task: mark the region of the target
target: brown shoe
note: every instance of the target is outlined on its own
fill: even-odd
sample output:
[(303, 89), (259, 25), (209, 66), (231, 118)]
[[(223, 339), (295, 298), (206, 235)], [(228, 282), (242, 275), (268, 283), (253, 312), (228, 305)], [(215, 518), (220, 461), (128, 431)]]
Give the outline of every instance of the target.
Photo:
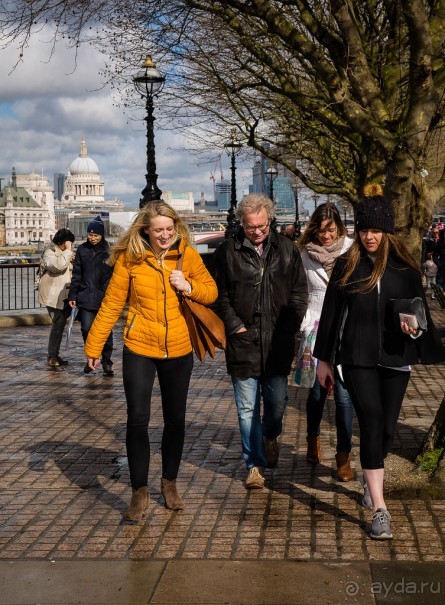
[(146, 515), (149, 500), (148, 489), (146, 485), (136, 490), (133, 489), (130, 507), (124, 515), (124, 519), (131, 522), (136, 523), (141, 522)]
[(318, 436), (313, 436), (307, 435), (307, 448), (306, 461), (310, 464), (319, 464), (321, 460), (320, 437)]
[(49, 357), (48, 358), (48, 366), (52, 368), (58, 367), (61, 365), (57, 356), (51, 356)]
[(57, 360), (58, 360), (60, 366), (66, 366), (70, 363), (68, 361), (63, 359), (59, 356), (57, 356)]
[(351, 480), (354, 478), (354, 474), (350, 466), (350, 454), (346, 452), (338, 452), (336, 455), (337, 473), (337, 477), (339, 481), (346, 482)]
[(172, 510), (184, 510), (184, 503), (182, 499), (177, 492), (176, 480), (168, 480), (164, 478), (161, 478), (161, 492), (164, 498), (166, 508)]
[(265, 480), (263, 470), (261, 467), (251, 467), (249, 471), (245, 484), (246, 489), (260, 489), (264, 488)]
[(278, 443), (276, 438), (270, 439), (265, 436), (264, 435), (263, 440), (266, 454), (267, 464), (267, 468), (274, 468), (277, 466), (279, 455), (279, 448)]

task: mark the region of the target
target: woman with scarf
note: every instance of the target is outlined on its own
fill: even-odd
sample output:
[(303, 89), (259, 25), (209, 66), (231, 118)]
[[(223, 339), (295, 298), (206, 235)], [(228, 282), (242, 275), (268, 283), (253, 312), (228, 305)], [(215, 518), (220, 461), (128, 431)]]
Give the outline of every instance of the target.
[[(318, 326), (326, 290), (333, 267), (337, 258), (351, 246), (353, 240), (347, 237), (347, 232), (336, 207), (331, 203), (325, 203), (316, 208), (298, 244), (307, 278), (309, 299), (307, 311), (301, 327), (302, 336), (299, 351), (295, 380), (301, 386), (310, 388), (306, 406), (307, 422), (307, 452), (306, 459), (309, 464), (317, 464), (321, 461), (320, 434), (320, 425), (329, 388), (322, 387), (316, 376), (317, 361), (312, 355)], [(350, 457), (353, 421), (353, 404), (336, 370), (333, 387), (336, 410), (335, 415), (337, 434), (336, 462), (337, 466), (337, 476), (340, 481), (349, 481), (354, 477), (350, 465)]]

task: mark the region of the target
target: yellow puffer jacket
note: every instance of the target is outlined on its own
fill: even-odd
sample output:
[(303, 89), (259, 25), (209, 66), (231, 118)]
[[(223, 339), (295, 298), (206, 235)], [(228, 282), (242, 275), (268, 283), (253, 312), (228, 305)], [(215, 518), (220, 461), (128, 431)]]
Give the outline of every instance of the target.
[(114, 271), (103, 301), (87, 338), (84, 351), (88, 357), (99, 358), (109, 334), (121, 314), (122, 310), (129, 298), (129, 312), (123, 336), (124, 344), (134, 353), (155, 358), (172, 358), (189, 354), (192, 349), (186, 322), (181, 312), (176, 290), (169, 283), (169, 275), (175, 268), (181, 253), (184, 254), (182, 270), (185, 277), (192, 287), (190, 298), (204, 304), (211, 304), (217, 299), (217, 287), (197, 251), (180, 243), (179, 249), (168, 251), (164, 261), (165, 268), (160, 265), (151, 251), (147, 251), (146, 260), (140, 264), (129, 263), (122, 252), (115, 265)]

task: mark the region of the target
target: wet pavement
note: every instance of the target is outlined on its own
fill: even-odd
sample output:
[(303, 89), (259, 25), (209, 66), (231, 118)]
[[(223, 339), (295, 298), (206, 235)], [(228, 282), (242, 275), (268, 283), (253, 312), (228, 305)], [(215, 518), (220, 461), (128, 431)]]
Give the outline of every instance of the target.
[[(306, 465), (305, 406), (307, 391), (289, 384), (289, 399), (280, 446), (280, 460), (277, 469), (266, 471), (266, 489), (247, 492), (233, 392), (221, 352), (201, 364), (196, 360), (189, 395), (185, 446), (178, 484), (187, 506), (181, 513), (165, 510), (160, 492), (160, 446), (162, 422), (158, 385), (155, 389), (149, 433), (151, 442), (150, 504), (146, 521), (138, 526), (121, 523), (131, 495), (125, 449), (125, 401), (121, 377), (120, 330), (116, 330), (115, 376), (85, 375), (80, 330), (77, 322), (69, 349), (60, 351), (71, 363), (55, 371), (46, 368), (47, 325), (0, 327), (1, 374), (0, 409), (0, 603), (280, 603), (371, 603), (389, 602), (445, 603), (445, 499), (393, 497), (386, 502), (392, 515), (393, 541), (372, 542), (367, 534), (371, 514), (360, 505), (361, 490), (358, 481), (339, 483), (335, 477), (335, 426), (333, 401), (326, 406), (321, 437), (323, 460), (319, 466)], [(397, 427), (393, 456), (412, 457), (421, 443), (445, 392), (445, 365), (414, 368)], [(445, 327), (445, 312), (433, 301), (432, 312), (437, 326)], [(357, 426), (353, 450), (353, 469), (359, 469)]]

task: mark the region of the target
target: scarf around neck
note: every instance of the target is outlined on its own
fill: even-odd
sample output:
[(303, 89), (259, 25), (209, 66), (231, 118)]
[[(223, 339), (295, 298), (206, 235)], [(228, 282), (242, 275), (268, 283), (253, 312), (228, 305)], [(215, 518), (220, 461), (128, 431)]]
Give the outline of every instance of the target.
[(341, 236), (333, 243), (329, 246), (323, 246), (314, 242), (309, 242), (305, 247), (310, 258), (320, 263), (330, 278), (335, 261), (342, 252), (345, 236)]

